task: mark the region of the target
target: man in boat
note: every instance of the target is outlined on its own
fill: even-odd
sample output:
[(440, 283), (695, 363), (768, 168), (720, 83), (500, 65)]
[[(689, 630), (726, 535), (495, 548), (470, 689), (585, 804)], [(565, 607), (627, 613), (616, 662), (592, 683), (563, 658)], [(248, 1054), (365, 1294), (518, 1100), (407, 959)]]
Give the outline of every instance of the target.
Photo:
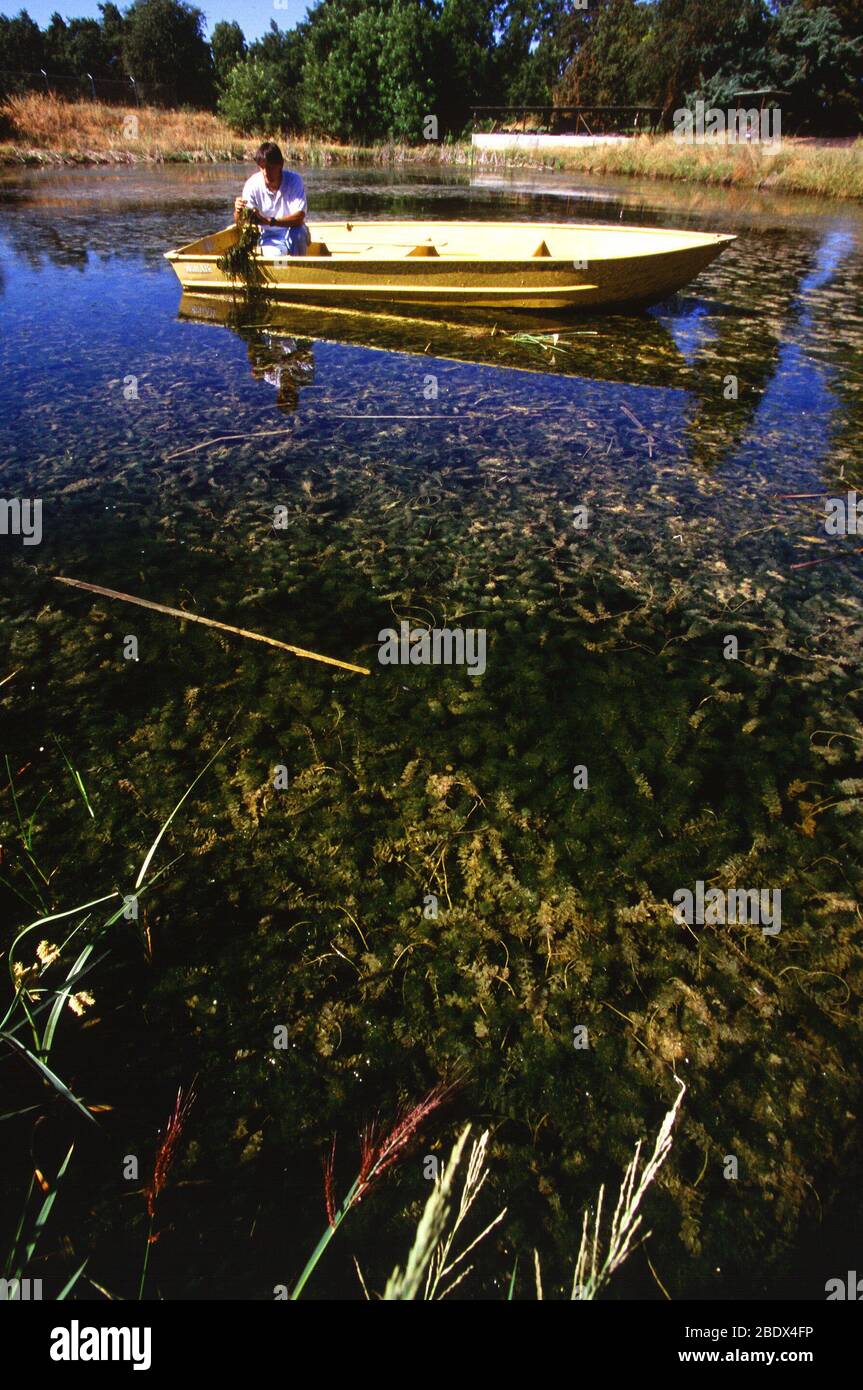
[(310, 237), (305, 222), (307, 204), (303, 180), (298, 174), (284, 169), (284, 162), (280, 147), (271, 141), (265, 141), (258, 149), (255, 160), (260, 170), (248, 179), (234, 205), (234, 222), (238, 222), (243, 208), (251, 213), (261, 228), (261, 256), (271, 258), (305, 254)]

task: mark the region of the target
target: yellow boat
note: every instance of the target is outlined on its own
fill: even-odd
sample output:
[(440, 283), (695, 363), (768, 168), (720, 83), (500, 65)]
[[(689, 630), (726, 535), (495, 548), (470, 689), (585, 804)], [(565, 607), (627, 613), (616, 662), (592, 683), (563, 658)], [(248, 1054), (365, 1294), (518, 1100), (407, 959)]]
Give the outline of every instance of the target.
[[(440, 307), (491, 310), (553, 310), (618, 308), (656, 304), (687, 284), (735, 238), (729, 235), (594, 224), (376, 221), (314, 224), (307, 255), (274, 259), (255, 258), (254, 277), (259, 292), (268, 300), (298, 303)], [(222, 272), (215, 263), (238, 238), (237, 227), (231, 226), (166, 254), (186, 293), (232, 295), (243, 285)]]

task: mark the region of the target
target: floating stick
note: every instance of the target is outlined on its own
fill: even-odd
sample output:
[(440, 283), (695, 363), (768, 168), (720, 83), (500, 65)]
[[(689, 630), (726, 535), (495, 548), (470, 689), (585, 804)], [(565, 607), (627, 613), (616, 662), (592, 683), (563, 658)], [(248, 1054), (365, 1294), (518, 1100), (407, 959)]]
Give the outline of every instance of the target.
[(127, 602), (184, 620), (198, 623), (279, 648), (300, 657), (317, 661), (359, 674), (370, 675), (370, 671), (366, 668), (323, 655), (244, 629), (199, 615), (100, 586), (61, 576), (53, 576), (57, 582), (106, 597)]

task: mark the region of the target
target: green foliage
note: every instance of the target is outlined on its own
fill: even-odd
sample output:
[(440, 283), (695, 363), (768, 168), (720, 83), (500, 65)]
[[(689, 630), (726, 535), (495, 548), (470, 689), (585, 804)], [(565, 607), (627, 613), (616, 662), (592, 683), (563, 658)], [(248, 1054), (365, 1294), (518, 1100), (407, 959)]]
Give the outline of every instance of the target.
[(576, 36), (577, 50), (556, 92), (557, 99), (563, 103), (633, 104), (647, 100), (645, 93), (654, 84), (648, 81), (647, 39), (651, 20), (650, 7), (632, 0), (604, 0), (599, 6), (588, 11), (589, 23)]
[(227, 76), (218, 104), (219, 111), (232, 126), (245, 133), (279, 134), (288, 126), (289, 120), (285, 91), (279, 81), (277, 71), (254, 57), (247, 57), (244, 61), (236, 65)]
[(45, 47), (45, 37), (37, 24), (31, 18), (26, 10), (22, 9), (15, 18), (0, 15), (0, 70), (37, 72), (44, 65)]
[(709, 105), (732, 106), (736, 92), (766, 87), (789, 92), (790, 117), (823, 132), (854, 127), (861, 114), (860, 81), (863, 70), (863, 46), (858, 38), (860, 5), (820, 6), (797, 0), (788, 5), (770, 6), (763, 0), (732, 0), (718, 9), (711, 0), (652, 0), (644, 5), (631, 0), (600, 0), (583, 19), (573, 18), (567, 30), (571, 58), (555, 95), (567, 102), (648, 103), (661, 106), (667, 119), (673, 111), (700, 98)]
[(243, 132), (259, 134), (279, 134), (297, 130), (300, 124), (299, 93), (303, 47), (303, 29), (299, 28), (286, 33), (279, 30), (274, 21), (269, 31), (261, 40), (251, 45), (241, 60), (236, 62), (220, 80), (221, 88), (218, 109), (229, 122)]
[(566, 55), (562, 34), (566, 10), (563, 0), (506, 0), (494, 9), (496, 43), (493, 52), (496, 96), (493, 101), (497, 104), (508, 101), (529, 105), (550, 103), (552, 86), (561, 78)]
[(843, 29), (839, 16), (825, 5), (813, 9), (798, 1), (779, 10), (773, 35), (774, 65), (777, 86), (789, 92), (792, 106), (806, 116), (808, 124), (815, 129), (858, 128), (863, 106), (861, 83), (863, 79), (863, 39), (858, 28), (849, 35)]
[(428, 0), (393, 0), (393, 4), (382, 16), (380, 55), (378, 59), (380, 106), (388, 138), (416, 144), (422, 136), (424, 116), (437, 110), (438, 76), (436, 72), (437, 47), (434, 10)]
[(233, 67), (243, 59), (246, 53), (246, 42), (239, 24), (235, 21), (219, 21), (213, 29), (210, 45), (212, 54), (215, 80), (219, 91), (223, 90), (227, 79)]
[(445, 72), (447, 81), (438, 83), (437, 105), (434, 109), (440, 113), (441, 131), (462, 132), (468, 124), (471, 104), (494, 104), (498, 101), (494, 56), (494, 25), (492, 12), (485, 0), (443, 0), (437, 25), (441, 54), (440, 72)]
[(263, 38), (248, 45), (237, 21), (216, 23), (209, 45), (204, 38), (202, 12), (185, 0), (135, 0), (123, 16), (114, 3), (100, 3), (101, 20), (53, 17), (43, 33), (24, 10), (14, 19), (0, 16), (0, 68), (67, 75), (125, 76), (174, 87), (180, 101), (208, 106), (217, 95), (221, 114), (245, 133), (307, 132), (365, 144), (386, 140), (421, 145), (426, 115), (436, 115), (441, 139), (464, 133), (472, 107), (482, 105), (614, 104), (660, 106), (668, 123), (675, 110), (698, 99), (726, 109), (740, 89), (770, 87), (789, 92), (787, 119), (822, 132), (859, 128), (863, 63), (859, 0), (841, 0), (829, 5), (803, 0), (776, 6), (765, 0), (730, 0), (718, 9), (713, 0), (593, 0), (585, 10), (569, 8), (565, 0), (501, 0), (490, 6), (482, 0), (318, 0), (301, 23), (285, 32), (273, 21)]
[(136, 80), (169, 85), (175, 88), (179, 98), (185, 102), (207, 105), (212, 100), (213, 62), (209, 46), (204, 37), (204, 16), (201, 10), (183, 0), (135, 0), (126, 13), (123, 40), (123, 59), (126, 72)]
[(383, 115), (380, 104), (379, 71), (383, 25), (380, 5), (362, 0), (322, 0), (311, 14), (304, 52), (302, 92), (303, 122), (309, 129), (350, 140), (369, 141), (382, 131)]

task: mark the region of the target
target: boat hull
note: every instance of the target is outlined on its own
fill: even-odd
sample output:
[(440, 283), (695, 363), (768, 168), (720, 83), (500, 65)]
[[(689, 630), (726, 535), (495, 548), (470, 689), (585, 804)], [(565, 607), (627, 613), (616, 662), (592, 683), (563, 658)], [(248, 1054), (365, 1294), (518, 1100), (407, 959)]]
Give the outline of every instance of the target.
[[(643, 306), (661, 302), (695, 278), (734, 238), (720, 235), (667, 230), (563, 224), (427, 223), (315, 223), (313, 237), (327, 246), (330, 254), (255, 261), (255, 287), (265, 299), (275, 302), (378, 307), (541, 311), (591, 310)], [(234, 295), (245, 287), (222, 272), (215, 263), (237, 236), (233, 227), (167, 254), (185, 292), (196, 294)]]

